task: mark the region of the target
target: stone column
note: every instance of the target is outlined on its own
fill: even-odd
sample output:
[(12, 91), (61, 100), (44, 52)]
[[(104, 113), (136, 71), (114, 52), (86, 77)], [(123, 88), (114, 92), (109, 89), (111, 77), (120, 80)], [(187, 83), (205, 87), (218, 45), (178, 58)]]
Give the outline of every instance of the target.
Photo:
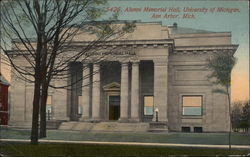
[(120, 118), (119, 120), (124, 122), (125, 120), (125, 123), (128, 119), (128, 94), (129, 96), (128, 91), (128, 63), (122, 63), (121, 66), (121, 85), (120, 102)]
[(93, 78), (92, 95), (92, 119), (95, 120), (100, 120), (100, 65), (98, 64), (94, 64), (93, 67)]
[(83, 78), (82, 83), (83, 81), (82, 86), (83, 86), (82, 89), (82, 108), (83, 110), (81, 120), (87, 120), (89, 119), (90, 107), (90, 69), (88, 64), (84, 64), (83, 69)]
[[(154, 60), (154, 109), (157, 108), (158, 108), (159, 112), (158, 113), (158, 120), (163, 122), (167, 122), (168, 121), (167, 114), (167, 106), (168, 98), (167, 100), (168, 82), (168, 66), (167, 59), (165, 60), (161, 59), (163, 60)], [(154, 121), (155, 119), (155, 111), (154, 113)]]
[(132, 74), (131, 85), (131, 121), (139, 122), (139, 62), (133, 62), (132, 65), (132, 72), (131, 76)]

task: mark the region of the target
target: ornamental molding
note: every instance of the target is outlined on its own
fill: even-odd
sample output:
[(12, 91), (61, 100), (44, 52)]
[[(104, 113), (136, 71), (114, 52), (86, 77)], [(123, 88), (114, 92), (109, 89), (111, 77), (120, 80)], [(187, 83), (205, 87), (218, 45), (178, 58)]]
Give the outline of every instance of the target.
[[(125, 40), (107, 41), (101, 41), (95, 44), (97, 46), (103, 47), (106, 48), (112, 46), (112, 47), (116, 47), (120, 46), (124, 48), (129, 47), (146, 47), (150, 46), (151, 47), (155, 47), (153, 48), (160, 46), (167, 47), (174, 44), (174, 40), (172, 39), (157, 39), (153, 40)], [(69, 47), (82, 47), (87, 46), (92, 43), (88, 41), (74, 41), (69, 44)], [(66, 44), (67, 46), (67, 43)]]
[(104, 86), (103, 87), (104, 91), (119, 91), (120, 89), (120, 84), (116, 82), (113, 82), (108, 84)]
[(173, 48), (173, 53), (176, 54), (203, 54), (214, 53), (227, 52), (234, 53), (237, 49), (239, 45), (206, 45), (204, 46), (178, 46)]

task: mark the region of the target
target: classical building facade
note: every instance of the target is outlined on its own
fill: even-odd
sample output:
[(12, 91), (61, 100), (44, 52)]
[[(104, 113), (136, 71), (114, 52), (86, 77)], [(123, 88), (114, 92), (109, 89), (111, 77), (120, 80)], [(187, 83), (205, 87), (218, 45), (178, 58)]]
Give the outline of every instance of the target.
[[(71, 62), (69, 73), (71, 77), (67, 81), (68, 84), (74, 82), (70, 89), (50, 89), (47, 104), (47, 113), (48, 120), (61, 121), (110, 122), (133, 123), (149, 123), (157, 120), (162, 123), (165, 123), (170, 131), (219, 132), (227, 131), (229, 127), (228, 108), (226, 95), (212, 92), (215, 89), (222, 88), (211, 83), (207, 76), (210, 72), (207, 66), (207, 60), (216, 53), (234, 53), (238, 46), (231, 43), (231, 32), (213, 32), (188, 28), (180, 27), (175, 24), (172, 26), (164, 26), (160, 23), (137, 23), (135, 31), (116, 41), (109, 42), (110, 45), (104, 44), (100, 53), (109, 57), (99, 62), (86, 61), (85, 63), (77, 62)], [(21, 80), (12, 75), (10, 107), (10, 125), (29, 125), (31, 121), (33, 86)], [(78, 46), (87, 39), (79, 36), (74, 40)], [(61, 80), (51, 82), (56, 85), (63, 84)], [(111, 47), (116, 51), (109, 52)]]

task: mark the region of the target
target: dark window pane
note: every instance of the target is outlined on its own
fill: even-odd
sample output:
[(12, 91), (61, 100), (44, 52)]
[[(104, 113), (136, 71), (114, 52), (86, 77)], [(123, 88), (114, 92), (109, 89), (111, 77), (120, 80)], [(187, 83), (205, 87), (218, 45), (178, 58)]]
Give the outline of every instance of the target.
[(182, 132), (191, 132), (191, 131), (190, 127), (182, 127)]
[(194, 132), (198, 133), (202, 133), (203, 132), (203, 128), (201, 127), (194, 127)]

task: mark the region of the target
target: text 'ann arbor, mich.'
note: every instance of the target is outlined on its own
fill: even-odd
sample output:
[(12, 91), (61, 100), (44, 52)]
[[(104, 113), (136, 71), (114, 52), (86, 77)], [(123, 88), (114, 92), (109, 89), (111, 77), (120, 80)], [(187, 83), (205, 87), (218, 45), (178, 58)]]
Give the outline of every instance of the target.
[(114, 12), (133, 13), (145, 13), (152, 18), (163, 18), (170, 19), (177, 18), (190, 19), (194, 19), (201, 14), (212, 14), (219, 13), (228, 14), (239, 13), (241, 9), (237, 8), (215, 7), (203, 7), (199, 8), (191, 7), (162, 7), (158, 8), (150, 7), (117, 7), (113, 6), (115, 7), (108, 7), (107, 10), (109, 12)]

